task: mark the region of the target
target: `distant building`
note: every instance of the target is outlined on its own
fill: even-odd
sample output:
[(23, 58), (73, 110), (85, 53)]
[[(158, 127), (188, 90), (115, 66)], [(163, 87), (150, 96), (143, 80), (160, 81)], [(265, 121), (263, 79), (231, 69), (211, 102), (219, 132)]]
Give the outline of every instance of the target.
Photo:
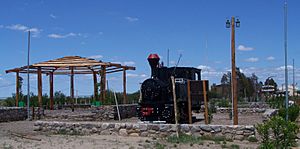
[[(288, 85), (288, 92), (289, 96), (293, 96), (293, 85)], [(284, 94), (285, 94), (285, 86), (284, 83), (281, 87), (280, 86), (278, 90)], [(297, 91), (298, 91), (299, 88), (296, 86), (295, 87), (295, 96), (298, 96), (299, 95)]]

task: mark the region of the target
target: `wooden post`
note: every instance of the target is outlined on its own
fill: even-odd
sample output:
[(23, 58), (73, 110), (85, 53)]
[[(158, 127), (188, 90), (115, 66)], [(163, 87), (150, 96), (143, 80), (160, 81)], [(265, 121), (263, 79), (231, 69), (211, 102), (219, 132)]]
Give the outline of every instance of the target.
[(104, 65), (102, 66), (101, 67), (101, 84), (100, 82), (101, 87), (100, 85), (101, 91), (101, 98), (102, 104), (104, 102), (106, 95), (106, 66)]
[(71, 102), (72, 106), (71, 109), (72, 107), (72, 111), (74, 111), (74, 68), (72, 67), (70, 67), (71, 71), (70, 82), (70, 92), (71, 100), (72, 104)]
[(189, 124), (192, 124), (192, 112), (191, 103), (192, 105), (191, 100), (191, 96), (190, 83), (191, 85), (190, 80), (188, 80), (187, 83), (187, 87), (188, 101), (188, 114)]
[(178, 122), (177, 107), (177, 103), (176, 94), (175, 85), (175, 81), (174, 76), (171, 76), (172, 86), (173, 97), (174, 109), (175, 117), (176, 131), (176, 136), (179, 137), (178, 126)]
[(94, 70), (93, 72), (93, 76), (94, 88), (94, 98), (97, 102), (98, 100), (98, 91), (97, 78), (97, 74)]
[(17, 70), (16, 75), (16, 93), (15, 97), (16, 95), (15, 99), (16, 97), (15, 106), (18, 107), (19, 97), (19, 89), (20, 85), (19, 78), (19, 73)]
[(42, 106), (42, 78), (41, 67), (38, 67), (38, 103), (40, 108), (42, 108), (43, 104)]
[(128, 101), (127, 100), (126, 86), (126, 70), (127, 69), (123, 68), (123, 104), (127, 104)]
[(202, 83), (203, 87), (202, 85), (203, 89), (203, 95), (204, 99), (205, 113), (205, 124), (208, 124), (209, 123), (208, 118), (209, 120), (208, 113), (208, 104), (207, 99), (206, 84), (206, 80), (201, 81), (204, 83)]
[(50, 72), (49, 75), (49, 79), (50, 93), (49, 92), (50, 100), (50, 110), (51, 110), (55, 109), (53, 107), (54, 103), (53, 94), (53, 80), (54, 80), (53, 76), (53, 72)]
[(231, 50), (232, 66), (232, 90), (233, 106), (233, 113), (234, 119), (233, 123), (234, 125), (238, 125), (238, 118), (237, 101), (237, 87), (236, 72), (235, 55), (235, 19), (233, 16), (231, 19), (231, 30), (232, 28), (231, 37)]

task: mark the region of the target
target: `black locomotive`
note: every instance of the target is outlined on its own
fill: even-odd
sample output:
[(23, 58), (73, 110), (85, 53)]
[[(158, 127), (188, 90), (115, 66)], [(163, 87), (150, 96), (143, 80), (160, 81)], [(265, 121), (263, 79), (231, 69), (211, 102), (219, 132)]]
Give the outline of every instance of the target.
[[(165, 67), (159, 64), (160, 57), (156, 54), (149, 54), (148, 61), (151, 67), (151, 77), (143, 82), (141, 86), (141, 100), (139, 101), (139, 105), (137, 109), (138, 116), (141, 121), (164, 121), (168, 123), (174, 123), (175, 119), (172, 88), (171, 76), (175, 76), (175, 85), (178, 111), (179, 113), (179, 123), (188, 123), (188, 103), (187, 84), (187, 80), (190, 80), (191, 84), (190, 86), (191, 98), (191, 106), (192, 110), (200, 110), (200, 108), (203, 103), (203, 90), (201, 78), (201, 69), (190, 67)], [(208, 81), (205, 88), (208, 90)]]

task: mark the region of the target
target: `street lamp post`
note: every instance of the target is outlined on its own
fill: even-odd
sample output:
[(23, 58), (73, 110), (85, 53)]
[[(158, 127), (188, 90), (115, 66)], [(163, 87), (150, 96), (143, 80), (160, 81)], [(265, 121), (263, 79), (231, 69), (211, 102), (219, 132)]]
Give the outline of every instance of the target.
[(287, 0), (285, 0), (284, 5), (284, 43), (285, 59), (285, 99), (286, 115), (286, 121), (288, 121), (288, 99), (289, 101), (288, 96), (288, 75), (287, 60)]
[(240, 23), (239, 19), (236, 19), (235, 21), (235, 17), (231, 17), (231, 23), (228, 19), (226, 22), (226, 28), (230, 28), (231, 26), (231, 54), (232, 66), (231, 79), (232, 77), (231, 86), (232, 97), (233, 109), (233, 125), (238, 125), (238, 119), (237, 98), (237, 86), (236, 73), (235, 56), (235, 27), (239, 28), (240, 27)]

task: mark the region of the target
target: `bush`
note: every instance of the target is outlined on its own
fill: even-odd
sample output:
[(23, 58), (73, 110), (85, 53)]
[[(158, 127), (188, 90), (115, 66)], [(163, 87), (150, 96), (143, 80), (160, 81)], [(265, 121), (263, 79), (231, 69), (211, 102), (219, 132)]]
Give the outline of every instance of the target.
[(282, 117), (278, 116), (274, 116), (276, 117), (273, 117), (268, 121), (262, 124), (258, 124), (257, 129), (258, 133), (261, 135), (262, 139), (262, 143), (260, 147), (261, 148), (265, 149), (272, 148), (285, 148), (289, 147), (294, 146), (296, 142), (295, 141), (296, 136), (299, 130), (299, 128), (297, 124), (293, 122), (289, 121), (285, 121)]
[(218, 104), (217, 102), (218, 107), (230, 107), (230, 105), (229, 100), (225, 99), (221, 99), (223, 100), (219, 100)]
[[(291, 105), (288, 109), (288, 117), (289, 121), (295, 122), (297, 118), (299, 115), (300, 108), (299, 106), (294, 104), (295, 105)], [(280, 108), (278, 114), (280, 116), (285, 119), (286, 115), (286, 109), (284, 108)]]

